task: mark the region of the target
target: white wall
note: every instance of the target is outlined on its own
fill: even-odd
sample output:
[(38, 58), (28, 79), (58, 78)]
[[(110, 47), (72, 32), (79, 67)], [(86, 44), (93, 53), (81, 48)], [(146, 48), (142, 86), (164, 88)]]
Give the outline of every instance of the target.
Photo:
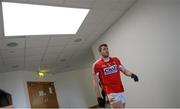
[(97, 104), (94, 90), (92, 84), (92, 79), (91, 68), (88, 68), (84, 69), (73, 71), (68, 72), (64, 73), (60, 73), (56, 75), (57, 79), (56, 80), (58, 79), (58, 81), (56, 81), (55, 85), (58, 86), (60, 86), (55, 89), (60, 93), (58, 95), (60, 99), (60, 106), (66, 108), (84, 108), (92, 106)]
[(0, 88), (5, 91), (6, 91), (11, 94), (12, 94), (13, 102), (13, 103), (15, 107), (26, 107), (28, 105), (26, 99), (25, 90), (22, 77), (21, 72), (10, 72), (6, 73), (0, 74), (0, 83), (4, 83), (2, 84), (1, 84)]
[(178, 83), (179, 83), (180, 71), (180, 64), (177, 62), (180, 61), (180, 50), (179, 40), (180, 28), (180, 0), (140, 0), (129, 10), (102, 36), (93, 44), (92, 48), (95, 58), (98, 59), (99, 57), (97, 50), (99, 44), (104, 43), (108, 43), (111, 55), (112, 56), (116, 56), (120, 58), (125, 66), (126, 67), (138, 75), (140, 79), (139, 83), (135, 83), (130, 79), (123, 76), (123, 82), (125, 87), (127, 98), (127, 107), (180, 107), (180, 93), (177, 91), (180, 91)]
[(59, 106), (63, 108), (71, 108), (76, 107), (83, 108), (92, 106), (96, 104), (97, 104), (94, 91), (92, 84), (92, 82), (91, 67), (87, 68), (66, 72), (62, 73), (58, 73), (54, 75), (50, 75), (46, 76), (49, 78), (42, 79), (38, 79), (37, 75), (35, 72), (23, 71), (9, 72), (0, 74), (0, 88), (12, 94), (13, 103), (14, 107), (19, 108), (25, 108), (30, 107), (29, 97), (28, 92), (27, 85), (27, 81), (51, 81), (55, 83), (55, 85)]
[(48, 74), (46, 78), (42, 79), (39, 79), (36, 72), (26, 71), (22, 71), (8, 72), (0, 74), (0, 89), (2, 89), (12, 94), (12, 98), (14, 107), (19, 108), (26, 108), (30, 107), (29, 97), (28, 92), (27, 85), (27, 81), (51, 81), (55, 83), (55, 87), (58, 101), (59, 102), (59, 106), (63, 108), (67, 107), (68, 108), (76, 107), (83, 108), (92, 106), (97, 104), (94, 90), (92, 84), (92, 80), (91, 65), (94, 60), (92, 56), (92, 55), (88, 57), (88, 58), (79, 69), (71, 71), (63, 72), (59, 72), (55, 74)]
[(19, 108), (23, 108), (30, 107), (29, 97), (28, 92), (27, 85), (27, 81), (54, 81), (53, 77), (51, 76), (53, 75), (48, 75), (48, 78), (40, 79), (37, 77), (37, 73), (36, 72), (24, 71), (15, 71), (13, 72), (8, 72), (0, 74), (0, 83), (4, 83), (2, 84), (0, 84), (0, 88), (6, 91), (11, 94), (12, 94), (12, 98), (14, 107)]
[[(179, 45), (176, 45), (179, 47), (178, 52), (178, 57), (179, 55), (178, 60), (179, 64), (178, 65), (179, 70), (177, 71), (180, 72), (180, 68), (179, 65), (180, 67), (180, 45)], [(178, 11), (178, 19), (180, 19), (180, 11)], [(179, 100), (177, 101), (180, 101), (180, 94), (178, 94), (179, 96), (178, 95)], [(178, 40), (179, 42), (179, 44), (180, 44), (180, 36)], [(178, 23), (178, 25), (180, 25), (180, 21), (176, 23)], [(179, 72), (179, 76), (178, 74), (177, 77), (180, 77), (180, 73)], [(179, 89), (178, 93), (179, 91), (180, 93), (180, 88)], [(180, 83), (179, 86), (180, 87)], [(179, 8), (179, 10), (180, 10), (180, 9)]]
[(87, 59), (82, 63), (79, 65), (75, 67), (79, 68), (74, 70), (62, 73), (58, 73), (54, 75), (55, 77), (56, 83), (55, 81), (55, 86), (59, 86), (55, 89), (59, 92), (57, 95), (59, 99), (60, 103), (60, 107), (67, 108), (84, 108), (93, 106), (97, 104), (96, 98), (95, 95), (95, 91), (93, 87), (92, 76), (92, 65), (95, 60), (94, 59), (92, 52), (89, 52), (87, 55)]

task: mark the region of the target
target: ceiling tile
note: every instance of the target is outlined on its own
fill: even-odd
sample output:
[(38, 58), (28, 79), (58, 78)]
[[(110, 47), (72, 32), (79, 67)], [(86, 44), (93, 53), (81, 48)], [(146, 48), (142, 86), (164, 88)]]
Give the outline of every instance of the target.
[(33, 37), (27, 36), (26, 39), (26, 48), (39, 47), (39, 48), (43, 47), (41, 48), (46, 48), (48, 44), (49, 38), (50, 37), (45, 36), (47, 37), (39, 36), (40, 37), (31, 36)]
[(58, 69), (62, 69), (67, 66), (68, 66), (68, 63), (66, 62), (56, 62), (56, 64), (55, 68)]
[(35, 66), (28, 66), (24, 68), (26, 71), (37, 71), (39, 67)]
[[(23, 38), (3, 38), (2, 44), (1, 47), (2, 45), (1, 49), (14, 49), (21, 48), (25, 48), (25, 39)], [(15, 43), (19, 44), (15, 47), (8, 47), (10, 46), (6, 45), (10, 43)]]
[[(2, 66), (3, 66), (4, 62), (1, 58), (0, 56), (0, 66)], [(1, 68), (2, 67), (0, 67), (0, 68)]]
[(55, 63), (42, 63), (41, 66), (41, 68), (45, 68), (44, 67), (49, 70), (53, 68), (55, 68), (53, 67), (58, 65), (56, 64), (55, 66)]
[(41, 65), (42, 66), (52, 67), (53, 66), (57, 66), (56, 61), (51, 61), (53, 60), (50, 61), (46, 60), (42, 62)]
[(54, 52), (53, 54), (52, 52), (50, 53), (45, 54), (42, 60), (41, 65), (51, 66), (55, 64), (57, 60), (59, 54)]
[(63, 53), (67, 54), (71, 54), (77, 50), (78, 50), (82, 43), (83, 42), (73, 43), (72, 41), (72, 45), (70, 42), (63, 50)]
[[(80, 36), (81, 35), (76, 35), (76, 36), (70, 39), (68, 44), (65, 46), (75, 46), (73, 45), (77, 46), (75, 45), (80, 46), (81, 44), (82, 42), (83, 44), (83, 40), (84, 42), (87, 37), (82, 35)], [(78, 42), (78, 40), (79, 40), (79, 41)]]
[(57, 61), (55, 60), (57, 59), (59, 54), (47, 54), (43, 57), (43, 61), (51, 61), (49, 62), (53, 61)]
[(24, 58), (24, 49), (2, 49), (1, 52), (3, 58), (11, 58), (20, 57)]
[(0, 73), (3, 73), (7, 72), (7, 68), (4, 66), (0, 66)]
[(17, 57), (15, 58), (4, 58), (4, 62), (6, 66), (8, 66), (12, 64), (13, 64), (13, 65), (17, 63), (18, 64), (19, 63), (24, 64), (24, 57), (22, 58)]
[(51, 36), (50, 43), (49, 41), (49, 46), (55, 46), (64, 47), (65, 45), (66, 44), (67, 44), (70, 38), (74, 36), (70, 35), (60, 35), (58, 36)]
[(41, 61), (42, 57), (42, 55), (33, 55), (35, 56), (31, 56), (25, 57), (26, 64), (27, 62), (36, 61)]
[(42, 48), (37, 48), (33, 47), (35, 48), (26, 48), (25, 52), (26, 50), (26, 55), (25, 53), (26, 57), (30, 57), (28, 56), (32, 57), (30, 56), (36, 56), (36, 55), (40, 56), (44, 56), (43, 55), (45, 52), (45, 48), (41, 47)]
[(81, 57), (86, 56), (87, 56), (89, 52), (89, 49), (85, 50), (80, 50), (73, 54), (72, 58), (80, 57), (83, 56)]
[(26, 0), (1, 0), (4, 2), (13, 2), (22, 3), (26, 3), (28, 1)]
[(96, 0), (65, 0), (65, 2), (82, 2), (80, 1), (89, 2), (94, 2)]
[(11, 63), (10, 65), (10, 62), (7, 66), (6, 64), (8, 71), (22, 70), (24, 69), (24, 63), (18, 62), (20, 63), (14, 62), (16, 63)]
[(54, 47), (48, 47), (46, 51), (46, 54), (51, 54), (56, 53), (54, 54), (59, 53), (65, 48), (61, 46), (58, 47), (58, 46)]
[(69, 59), (71, 58), (73, 54), (67, 53), (63, 53), (59, 54), (59, 55), (56, 60), (56, 63), (65, 63), (60, 61), (62, 60), (66, 60), (65, 61), (71, 60)]
[(40, 61), (34, 60), (32, 61), (27, 61), (25, 64), (26, 69), (28, 67), (39, 67), (40, 63)]
[(2, 49), (2, 47), (3, 41), (1, 37), (0, 38), (0, 49)]
[(34, 60), (30, 61), (26, 61), (25, 66), (26, 68), (31, 67), (37, 67), (38, 68), (40, 64), (40, 63), (39, 59), (37, 62), (37, 60)]
[(97, 40), (98, 36), (90, 36), (86, 38), (84, 42), (83, 42), (81, 46), (83, 47), (81, 48), (87, 48), (91, 47), (92, 44)]
[(123, 8), (128, 8), (123, 6), (127, 6), (125, 5), (132, 3), (137, 0), (96, 0), (96, 2), (93, 6), (93, 9), (102, 10), (116, 10), (120, 8), (122, 9)]
[(77, 33), (78, 36), (82, 36), (87, 37), (91, 35), (95, 35), (97, 36), (101, 35), (98, 33), (102, 33), (105, 31), (99, 31), (97, 30), (100, 23), (102, 24), (104, 23), (105, 25), (106, 21), (105, 23), (104, 20), (107, 15), (107, 12), (102, 10), (98, 10), (92, 9), (89, 13), (87, 17), (79, 29)]
[(12, 61), (13, 63), (16, 62), (23, 62), (24, 60), (24, 56), (22, 57), (8, 57), (3, 59), (5, 63), (5, 61)]
[(63, 4), (64, 0), (27, 0), (28, 3), (35, 4), (47, 5), (51, 5), (50, 6), (52, 5), (53, 6), (58, 6)]
[(67, 63), (68, 62), (62, 62), (64, 63), (60, 62), (62, 63), (57, 63), (55, 68), (58, 69), (62, 69), (69, 66)]
[(65, 0), (64, 4), (62, 5), (73, 7), (86, 8), (92, 8), (93, 5), (95, 0)]

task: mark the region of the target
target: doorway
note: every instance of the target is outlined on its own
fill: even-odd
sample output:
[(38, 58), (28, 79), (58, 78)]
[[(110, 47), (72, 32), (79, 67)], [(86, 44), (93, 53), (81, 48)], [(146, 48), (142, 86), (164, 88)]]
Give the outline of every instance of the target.
[(31, 107), (32, 108), (59, 108), (59, 107), (58, 103), (55, 89), (54, 84), (54, 82), (27, 82), (27, 84), (29, 96)]

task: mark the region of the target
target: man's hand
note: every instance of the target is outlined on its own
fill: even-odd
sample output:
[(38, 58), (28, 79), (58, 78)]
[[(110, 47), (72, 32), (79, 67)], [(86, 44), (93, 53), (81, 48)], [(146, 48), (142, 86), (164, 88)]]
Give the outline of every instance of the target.
[(134, 74), (132, 72), (131, 76), (132, 80), (133, 78), (135, 82), (138, 82), (139, 81), (138, 77)]
[(103, 98), (99, 97), (97, 98), (98, 104), (100, 107), (105, 107), (105, 100)]

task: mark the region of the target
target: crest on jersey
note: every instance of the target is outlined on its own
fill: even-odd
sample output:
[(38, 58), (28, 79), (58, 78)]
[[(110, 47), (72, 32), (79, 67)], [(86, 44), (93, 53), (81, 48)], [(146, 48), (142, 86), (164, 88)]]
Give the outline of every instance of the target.
[(113, 60), (112, 65), (116, 65), (116, 62), (114, 61)]

